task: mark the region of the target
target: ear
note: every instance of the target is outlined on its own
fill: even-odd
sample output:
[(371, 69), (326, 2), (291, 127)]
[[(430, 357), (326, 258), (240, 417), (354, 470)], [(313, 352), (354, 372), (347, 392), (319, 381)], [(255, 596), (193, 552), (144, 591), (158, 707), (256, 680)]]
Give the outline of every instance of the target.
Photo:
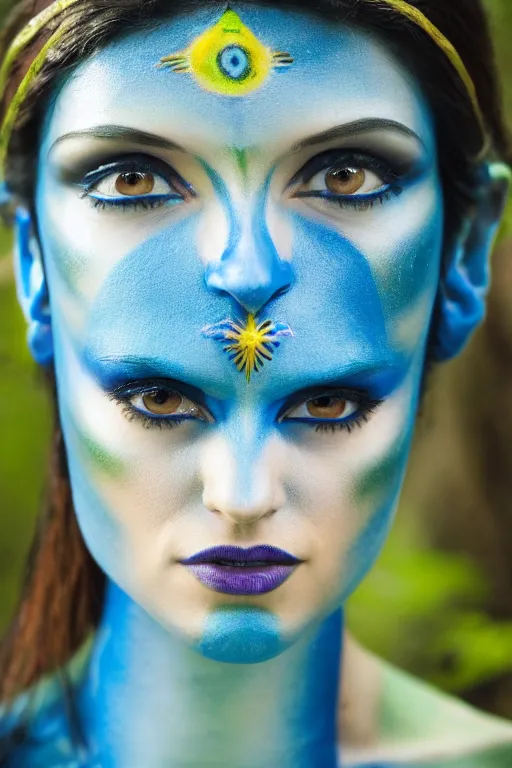
[(485, 315), (486, 296), (489, 287), (490, 255), (507, 200), (511, 176), (509, 167), (500, 163), (493, 163), (483, 166), (474, 206), (449, 246), (441, 276), (438, 300), (438, 315), (437, 334), (433, 346), (434, 358), (439, 361), (451, 359), (462, 350)]
[(35, 235), (32, 217), (26, 208), (17, 207), (14, 218), (14, 256), (16, 281), (18, 298), (28, 324), (27, 341), (34, 360), (39, 364), (45, 366), (50, 364), (53, 359), (53, 345), (48, 288), (44, 271), (43, 261), (38, 241)]

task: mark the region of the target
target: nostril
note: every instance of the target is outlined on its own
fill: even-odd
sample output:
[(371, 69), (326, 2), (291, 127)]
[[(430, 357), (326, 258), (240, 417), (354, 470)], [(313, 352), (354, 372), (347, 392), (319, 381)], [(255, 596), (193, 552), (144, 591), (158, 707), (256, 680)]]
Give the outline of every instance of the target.
[(229, 521), (238, 528), (252, 526), (259, 521), (270, 517), (277, 513), (277, 507), (266, 509), (257, 505), (248, 507), (241, 505), (233, 505), (229, 503), (211, 504), (203, 503), (208, 512), (224, 518)]

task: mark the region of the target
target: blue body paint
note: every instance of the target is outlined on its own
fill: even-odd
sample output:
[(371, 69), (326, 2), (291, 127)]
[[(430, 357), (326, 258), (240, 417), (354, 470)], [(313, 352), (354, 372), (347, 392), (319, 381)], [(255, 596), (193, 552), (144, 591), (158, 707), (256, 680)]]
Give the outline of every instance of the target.
[(234, 298), (237, 304), (251, 314), (257, 314), (274, 297), (289, 289), (293, 280), (293, 273), (291, 264), (281, 259), (269, 234), (266, 222), (265, 211), (268, 200), (269, 179), (256, 194), (256, 202), (249, 214), (249, 222), (245, 226), (237, 220), (237, 214), (230, 200), (229, 192), (213, 169), (209, 169), (214, 187), (220, 199), (224, 201), (228, 215), (229, 236), (226, 249), (219, 262), (208, 265), (205, 277), (207, 286), (211, 289), (228, 294)]
[[(291, 51), (284, 75), (269, 66), (265, 81), (245, 98), (201, 86), (201, 77), (177, 74), (193, 61), (188, 47), (219, 20), (209, 7), (119, 39), (82, 64), (61, 89), (47, 118), (40, 154), (36, 207), (47, 278), (51, 289), (53, 337), (45, 352), (55, 356), (60, 408), (77, 516), (89, 549), (108, 576), (108, 598), (87, 669), (79, 686), (79, 718), (88, 742), (88, 765), (98, 760), (102, 768), (150, 768), (221, 765), (225, 768), (337, 768), (336, 716), (342, 624), (340, 606), (374, 562), (391, 523), (405, 467), (415, 417), (430, 318), (438, 290), (444, 222), (432, 116), (419, 86), (380, 43), (356, 29), (278, 9), (236, 6), (245, 25), (270, 52)], [(280, 545), (303, 562), (277, 590), (250, 600), (205, 589), (181, 564), (181, 560), (211, 545)], [(249, 312), (294, 332), (249, 382), (229, 360), (218, 340), (203, 332), (230, 318), (244, 320)], [(116, 156), (141, 151), (141, 141), (110, 140), (109, 177), (89, 157), (119, 126), (162, 136), (165, 147), (147, 146), (147, 164), (160, 185), (180, 181), (137, 209), (119, 195)], [(327, 189), (328, 166), (307, 179), (300, 174), (314, 156), (337, 149), (371, 158), (363, 168), (370, 191), (355, 198)], [(34, 264), (25, 221), (19, 221), (20, 290), (28, 318), (36, 323), (44, 281), (35, 290), (29, 276)], [(148, 403), (166, 404), (166, 391), (195, 407), (192, 418), (150, 418), (147, 404), (119, 398), (120, 386), (140, 391), (146, 381)], [(376, 177), (376, 156), (400, 170), (400, 194), (386, 195), (388, 183)], [(443, 340), (445, 352), (459, 346), (475, 315), (472, 308)], [(325, 416), (332, 404), (351, 405), (350, 421)], [(74, 168), (74, 151), (93, 166), (83, 179)], [(168, 69), (154, 67), (171, 52)], [(114, 192), (95, 191), (91, 179)], [(91, 454), (76, 435), (86, 435)], [(98, 125), (103, 138), (90, 137)]]
[(263, 662), (275, 657), (285, 650), (284, 644), (280, 634), (279, 625), (276, 617), (268, 612), (248, 606), (227, 607), (218, 609), (207, 618), (199, 649), (204, 656), (213, 660), (226, 663), (253, 664)]

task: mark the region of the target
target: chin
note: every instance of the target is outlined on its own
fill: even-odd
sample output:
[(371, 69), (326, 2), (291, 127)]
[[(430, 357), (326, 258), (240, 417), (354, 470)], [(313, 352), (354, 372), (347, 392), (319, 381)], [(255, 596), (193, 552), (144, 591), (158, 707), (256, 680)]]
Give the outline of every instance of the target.
[(303, 637), (307, 636), (327, 616), (339, 608), (338, 590), (331, 600), (306, 604), (293, 586), (292, 579), (273, 591), (255, 597), (223, 594), (208, 588), (196, 581), (181, 585), (180, 589), (168, 581), (144, 590), (133, 588), (126, 589), (131, 598), (172, 637), (206, 658), (226, 663), (249, 664), (264, 662), (280, 655)]

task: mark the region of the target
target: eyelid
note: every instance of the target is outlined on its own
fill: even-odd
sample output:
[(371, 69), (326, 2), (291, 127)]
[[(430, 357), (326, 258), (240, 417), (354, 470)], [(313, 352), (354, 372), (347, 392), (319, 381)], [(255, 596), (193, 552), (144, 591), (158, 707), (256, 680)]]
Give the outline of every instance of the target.
[(159, 176), (171, 185), (175, 182), (177, 182), (185, 187), (191, 196), (195, 196), (197, 194), (193, 188), (174, 168), (165, 162), (157, 158), (146, 155), (136, 154), (132, 154), (119, 156), (83, 175), (81, 179), (75, 182), (79, 186), (85, 190), (89, 190), (105, 178), (116, 173), (120, 174), (130, 172), (144, 172), (153, 174)]
[(108, 391), (107, 394), (111, 399), (127, 401), (139, 394), (153, 392), (159, 389), (163, 389), (172, 392), (176, 392), (192, 402), (203, 410), (208, 417), (213, 420), (213, 417), (205, 403), (205, 399), (201, 392), (181, 382), (167, 379), (146, 379), (144, 380), (136, 380), (128, 382)]
[(175, 394), (179, 396), (180, 402), (177, 407), (172, 413), (162, 414), (152, 412), (146, 405), (143, 398), (162, 390), (151, 390), (148, 392), (144, 391), (138, 394), (133, 396), (128, 400), (124, 400), (125, 405), (145, 416), (152, 419), (161, 420), (176, 420), (191, 419), (195, 420), (208, 421), (207, 416), (201, 407), (189, 398), (177, 392), (172, 392), (165, 390), (168, 394)]
[[(331, 398), (334, 400), (344, 403), (343, 413), (337, 417), (317, 416), (302, 412), (308, 410), (308, 405), (311, 401), (306, 401), (290, 410), (284, 421), (297, 422), (305, 422), (318, 423), (316, 422), (335, 423), (344, 422), (353, 418), (363, 410), (357, 401), (339, 398)], [(347, 409), (350, 412), (346, 413)]]
[(367, 403), (376, 404), (380, 404), (381, 401), (373, 399), (367, 392), (348, 388), (334, 388), (324, 387), (304, 392), (300, 392), (293, 395), (282, 405), (277, 415), (277, 421), (280, 422), (284, 420), (288, 413), (292, 411), (300, 405), (320, 397), (325, 397), (338, 398), (357, 403), (360, 407)]
[(366, 168), (382, 175), (384, 183), (393, 183), (399, 178), (399, 174), (392, 169), (389, 164), (377, 157), (357, 150), (337, 149), (331, 149), (314, 156), (308, 160), (289, 182), (288, 187), (298, 183), (306, 183), (312, 179), (316, 174), (333, 166), (338, 165), (345, 165)]

